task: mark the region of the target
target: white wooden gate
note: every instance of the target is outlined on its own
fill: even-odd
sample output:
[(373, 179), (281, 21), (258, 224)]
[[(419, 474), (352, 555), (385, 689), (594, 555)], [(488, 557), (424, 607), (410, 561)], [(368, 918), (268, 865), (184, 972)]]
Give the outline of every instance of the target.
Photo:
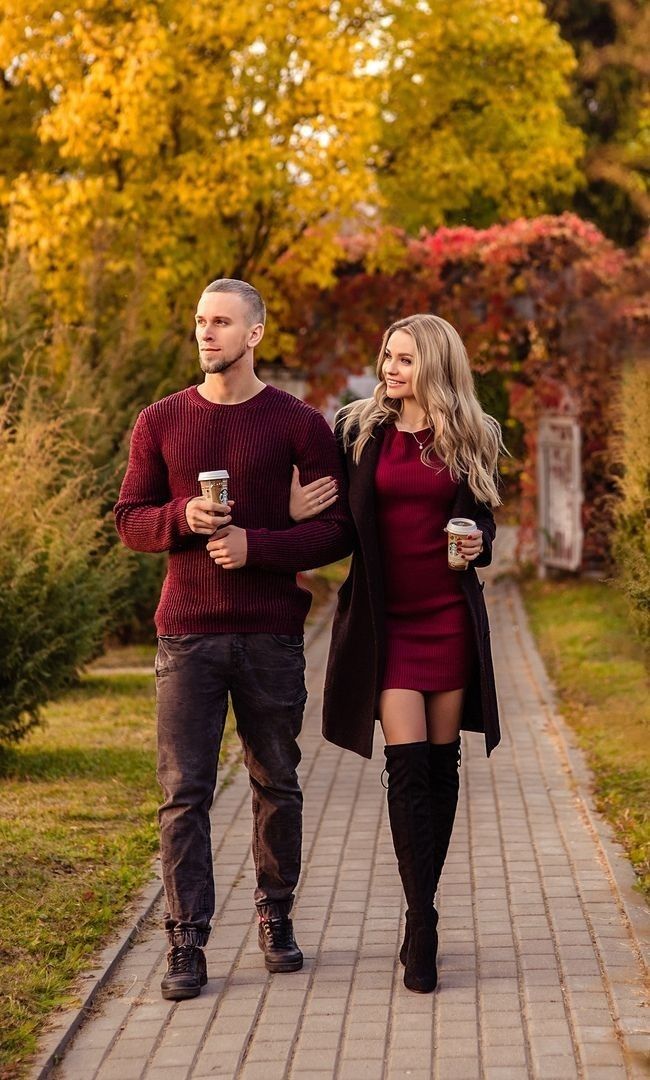
[(538, 525), (540, 570), (548, 567), (576, 570), (581, 566), (583, 533), (581, 522), (581, 509), (583, 499), (581, 477), (581, 444), (579, 423), (571, 416), (546, 415), (540, 419), (538, 443)]

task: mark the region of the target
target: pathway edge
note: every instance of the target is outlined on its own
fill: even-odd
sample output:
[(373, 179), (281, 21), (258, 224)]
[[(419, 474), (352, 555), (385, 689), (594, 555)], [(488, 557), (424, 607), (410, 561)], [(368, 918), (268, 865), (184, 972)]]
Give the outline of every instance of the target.
[(574, 733), (558, 707), (557, 694), (550, 680), (535, 642), (520, 591), (515, 582), (513, 595), (521, 632), (526, 645), (526, 655), (540, 690), (540, 695), (547, 707), (549, 721), (575, 782), (575, 794), (579, 799), (585, 816), (596, 835), (606, 857), (612, 880), (616, 888), (621, 905), (629, 921), (631, 934), (638, 950), (639, 965), (644, 975), (649, 975), (644, 953), (644, 943), (650, 940), (650, 912), (643, 897), (635, 887), (636, 875), (622, 845), (616, 838), (612, 827), (604, 816), (595, 807), (593, 797), (593, 775), (588, 765), (585, 752), (580, 746)]

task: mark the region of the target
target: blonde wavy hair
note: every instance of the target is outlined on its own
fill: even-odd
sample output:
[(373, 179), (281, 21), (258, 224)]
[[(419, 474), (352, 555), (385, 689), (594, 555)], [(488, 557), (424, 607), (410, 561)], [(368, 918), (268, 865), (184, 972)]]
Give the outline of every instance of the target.
[(500, 452), (505, 452), (499, 423), (483, 411), (477, 399), (468, 356), (464, 344), (454, 327), (440, 317), (430, 314), (414, 314), (391, 324), (384, 334), (377, 361), (378, 383), (371, 398), (353, 402), (338, 412), (336, 424), (341, 428), (345, 449), (353, 444), (353, 459), (357, 464), (377, 425), (399, 421), (403, 403), (389, 397), (383, 374), (384, 359), (389, 339), (395, 331), (402, 330), (410, 335), (414, 342), (413, 387), (415, 399), (422, 408), (433, 436), (420, 455), (424, 464), (434, 468), (433, 456), (443, 461), (456, 481), (466, 476), (471, 491), (479, 501), (496, 508), (502, 502), (497, 487), (497, 463)]

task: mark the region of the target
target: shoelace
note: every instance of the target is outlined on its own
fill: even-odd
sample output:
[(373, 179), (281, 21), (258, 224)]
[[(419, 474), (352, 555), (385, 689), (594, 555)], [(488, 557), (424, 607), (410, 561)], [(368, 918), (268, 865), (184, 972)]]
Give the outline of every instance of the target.
[(173, 947), (168, 954), (169, 964), (168, 972), (170, 975), (187, 974), (192, 973), (193, 965), (195, 959), (196, 947), (192, 945), (179, 945)]
[(292, 932), (290, 923), (282, 919), (273, 919), (262, 920), (263, 931), (270, 945), (276, 948), (282, 949), (291, 947), (292, 943)]

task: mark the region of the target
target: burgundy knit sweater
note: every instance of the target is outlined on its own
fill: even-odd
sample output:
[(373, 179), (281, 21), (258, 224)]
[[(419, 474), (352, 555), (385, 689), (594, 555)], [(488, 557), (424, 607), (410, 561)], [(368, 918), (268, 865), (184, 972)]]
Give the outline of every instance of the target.
[[(300, 635), (312, 598), (296, 584), (296, 572), (333, 562), (352, 550), (352, 533), (344, 498), (342, 468), (333, 435), (321, 413), (283, 391), (268, 385), (254, 397), (240, 404), (225, 405), (209, 402), (192, 386), (143, 409), (133, 429), (128, 466), (115, 509), (117, 530), (124, 543), (136, 551), (169, 552), (168, 568), (155, 618), (158, 634), (261, 632)], [(217, 565), (205, 550), (209, 537), (192, 533), (184, 516), (187, 502), (201, 493), (197, 478), (200, 471), (226, 469), (230, 475), (229, 496), (235, 501), (232, 523), (247, 530), (248, 560), (243, 568), (228, 571)], [(298, 464), (302, 485), (327, 474), (336, 478), (342, 493), (334, 506), (312, 521), (296, 524), (288, 517), (292, 464)]]

